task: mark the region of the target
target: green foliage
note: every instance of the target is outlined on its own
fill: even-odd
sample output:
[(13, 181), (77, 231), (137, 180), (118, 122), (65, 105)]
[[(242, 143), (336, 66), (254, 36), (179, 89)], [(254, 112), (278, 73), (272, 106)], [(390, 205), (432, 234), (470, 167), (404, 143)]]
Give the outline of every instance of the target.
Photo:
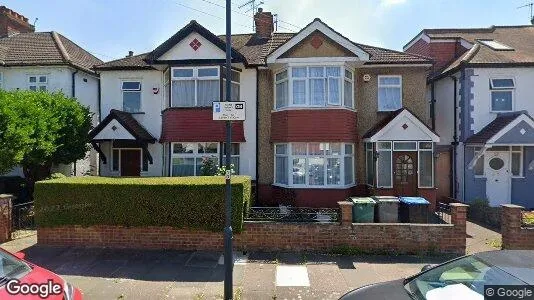
[[(225, 176), (226, 174), (226, 167), (224, 164), (222, 167), (218, 167), (216, 173), (217, 176)], [(234, 164), (230, 164), (230, 171), (231, 175), (235, 175), (235, 168)]]
[(209, 157), (203, 157), (202, 159), (202, 163), (200, 169), (200, 175), (203, 176), (214, 176), (217, 172), (217, 166), (214, 160), (215, 159), (213, 159)]
[(490, 207), (488, 199), (476, 198), (469, 203), (468, 217), (472, 220), (479, 222), (495, 227), (500, 227), (500, 207)]
[[(73, 177), (37, 182), (34, 195), (37, 227), (55, 227), (65, 225), (80, 225), (84, 226), (101, 225), (134, 226), (171, 226), (179, 228), (204, 229), (219, 232), (224, 228), (225, 210), (225, 177), (204, 176), (202, 177), (173, 177), (131, 178), (82, 177)], [(250, 177), (236, 176), (231, 179), (232, 189), (232, 226), (235, 233), (243, 230), (243, 210), (250, 206), (251, 183)]]
[(19, 165), (23, 167), (24, 172), (29, 184), (33, 187), (33, 181), (48, 177), (52, 164), (67, 164), (83, 158), (88, 149), (88, 133), (91, 128), (91, 115), (89, 109), (78, 103), (76, 99), (67, 97), (61, 93), (50, 93), (42, 91), (6, 91), (0, 90), (0, 154), (0, 173), (4, 173)]
[(62, 173), (53, 173), (46, 179), (56, 179), (65, 178), (68, 176), (66, 176)]

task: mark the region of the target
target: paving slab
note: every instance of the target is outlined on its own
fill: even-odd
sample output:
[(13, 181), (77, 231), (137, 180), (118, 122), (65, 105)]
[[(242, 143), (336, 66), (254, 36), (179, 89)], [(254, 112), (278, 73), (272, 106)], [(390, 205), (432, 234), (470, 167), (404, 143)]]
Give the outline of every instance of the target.
[(310, 287), (310, 282), (306, 265), (301, 266), (295, 265), (280, 265), (276, 267), (276, 287)]
[(275, 291), (275, 281), (276, 265), (274, 264), (252, 263), (248, 263), (245, 267), (244, 276), (246, 279), (243, 283), (243, 287), (244, 291), (263, 291), (266, 293), (270, 293)]
[(307, 267), (310, 283), (313, 291), (332, 292), (340, 291), (344, 291), (349, 288), (341, 272), (337, 266), (332, 264), (319, 264), (321, 265), (308, 264)]

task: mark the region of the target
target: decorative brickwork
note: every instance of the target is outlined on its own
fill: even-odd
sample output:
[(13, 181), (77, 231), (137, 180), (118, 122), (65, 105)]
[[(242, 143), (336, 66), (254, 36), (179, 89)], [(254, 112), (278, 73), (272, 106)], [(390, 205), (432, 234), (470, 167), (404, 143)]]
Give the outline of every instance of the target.
[[(340, 203), (342, 215), (341, 224), (255, 222), (245, 222), (243, 233), (234, 235), (235, 249), (271, 251), (283, 250), (296, 251), (329, 251), (339, 247), (350, 247), (364, 251), (374, 252), (418, 253), (429, 252), (465, 254), (466, 230), (465, 224), (467, 206), (462, 204), (451, 205), (452, 224), (363, 224), (349, 223), (352, 218), (351, 205), (347, 203)], [(53, 228), (38, 228), (38, 243), (47, 245), (157, 249), (208, 250), (221, 250), (223, 246), (223, 233), (165, 227), (156, 227), (132, 228), (105, 225), (85, 228), (80, 226), (65, 226)]]
[(502, 249), (523, 249), (534, 250), (534, 228), (526, 228), (522, 227), (522, 213), (523, 207), (510, 204), (502, 205), (501, 223), (502, 245)]

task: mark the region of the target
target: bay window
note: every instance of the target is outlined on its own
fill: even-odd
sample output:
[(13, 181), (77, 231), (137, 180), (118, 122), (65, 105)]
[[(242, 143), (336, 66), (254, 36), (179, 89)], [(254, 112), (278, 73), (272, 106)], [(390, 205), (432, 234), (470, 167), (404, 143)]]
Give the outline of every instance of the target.
[[(240, 72), (239, 72), (235, 70), (231, 70), (231, 101), (240, 101)], [(226, 99), (226, 68), (222, 66), (221, 71), (222, 85), (223, 95), (223, 99), (220, 101), (225, 101)]]
[(297, 143), (275, 144), (275, 183), (283, 185), (310, 187), (331, 187), (349, 185), (354, 184), (354, 144), (332, 143), (320, 143)]
[(353, 78), (353, 72), (341, 66), (300, 66), (298, 67), (290, 67), (275, 74), (275, 109), (290, 107), (312, 107), (343, 106), (349, 108), (353, 108), (354, 83)]
[(219, 66), (214, 66), (212, 67), (198, 67), (176, 68), (172, 68), (171, 73), (172, 80), (171, 87), (171, 106), (178, 107), (212, 107), (212, 102), (220, 100), (220, 95)]
[(397, 75), (393, 76), (387, 75), (388, 76), (380, 75), (378, 78), (378, 111), (394, 111), (402, 108), (402, 77)]
[[(206, 160), (210, 160), (214, 167), (220, 167), (220, 162), (224, 165), (225, 144), (217, 142), (202, 142), (198, 143), (172, 143), (171, 154), (171, 175), (176, 177), (183, 176), (193, 176), (212, 175), (210, 174), (203, 174), (202, 167), (205, 163)], [(231, 162), (234, 166), (234, 170), (236, 174), (239, 174), (239, 167), (240, 143), (232, 143), (230, 151), (231, 155)]]

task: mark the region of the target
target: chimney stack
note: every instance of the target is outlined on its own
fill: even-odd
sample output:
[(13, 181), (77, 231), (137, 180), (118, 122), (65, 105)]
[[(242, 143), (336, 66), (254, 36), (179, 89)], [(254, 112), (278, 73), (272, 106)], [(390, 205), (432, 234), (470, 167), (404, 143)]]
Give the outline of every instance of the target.
[(125, 57), (132, 57), (134, 53), (134, 52), (130, 50), (128, 53), (129, 54)]
[(14, 34), (20, 33), (35, 32), (35, 27), (28, 22), (28, 18), (4, 6), (0, 6), (0, 36), (4, 37), (6, 36), (10, 36)]
[(263, 38), (270, 38), (272, 34), (274, 31), (273, 16), (271, 12), (264, 12), (262, 8), (258, 8), (258, 10), (254, 17), (256, 35)]

